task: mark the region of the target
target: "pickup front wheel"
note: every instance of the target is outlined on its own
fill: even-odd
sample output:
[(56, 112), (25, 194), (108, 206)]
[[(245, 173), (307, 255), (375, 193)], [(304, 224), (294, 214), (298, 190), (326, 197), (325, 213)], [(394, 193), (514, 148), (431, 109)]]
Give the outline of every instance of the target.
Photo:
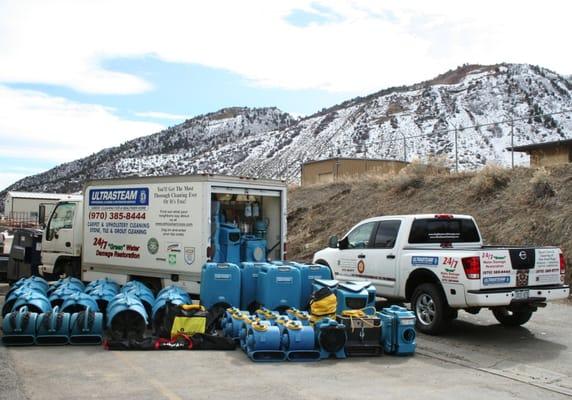
[(436, 284), (430, 283), (420, 284), (414, 291), (411, 300), (411, 306), (416, 316), (416, 328), (421, 332), (434, 335), (440, 333), (446, 328), (449, 321), (450, 309), (441, 290)]
[(520, 326), (524, 324), (529, 321), (534, 311), (527, 309), (520, 310), (514, 311), (509, 309), (505, 307), (498, 307), (492, 309), (493, 314), (496, 319), (502, 324), (508, 326)]

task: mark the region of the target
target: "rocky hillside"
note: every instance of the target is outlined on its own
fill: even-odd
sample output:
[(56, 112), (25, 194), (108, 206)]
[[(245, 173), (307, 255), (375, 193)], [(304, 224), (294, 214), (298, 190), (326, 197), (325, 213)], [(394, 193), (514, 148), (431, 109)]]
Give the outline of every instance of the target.
[(478, 172), (449, 173), (440, 168), (413, 163), (395, 176), (373, 177), (326, 185), (294, 188), (289, 191), (288, 241), (289, 259), (310, 260), (314, 252), (326, 246), (329, 236), (335, 234), (341, 237), (355, 224), (361, 220), (372, 216), (417, 213), (457, 213), (474, 215), (487, 244), (542, 245), (556, 245), (561, 247), (567, 257), (568, 273), (568, 283), (572, 280), (572, 164), (544, 169), (517, 168), (513, 170), (496, 167), (487, 167)]
[[(26, 178), (10, 186), (10, 190), (61, 192), (78, 191), (86, 179), (132, 175), (188, 174), (206, 172), (299, 180), (300, 164), (306, 161), (339, 155), (391, 159), (403, 159), (405, 153), (408, 160), (438, 156), (452, 164), (454, 160), (454, 132), (444, 132), (458, 127), (458, 149), (460, 170), (473, 170), (492, 162), (506, 166), (510, 161), (510, 153), (504, 149), (510, 144), (510, 127), (508, 123), (471, 128), (466, 127), (505, 120), (512, 116), (520, 119), (514, 123), (515, 144), (555, 140), (570, 137), (572, 130), (572, 113), (544, 117), (536, 115), (572, 109), (572, 83), (567, 78), (545, 69), (529, 65), (502, 64), (491, 66), (467, 65), (441, 75), (432, 80), (411, 86), (391, 88), (363, 97), (356, 98), (301, 119), (295, 119), (275, 108), (231, 108), (194, 118), (159, 133), (127, 142), (118, 147), (106, 149), (83, 159), (61, 165), (44, 173)], [(526, 163), (526, 157), (519, 154), (516, 158), (517, 163)]]

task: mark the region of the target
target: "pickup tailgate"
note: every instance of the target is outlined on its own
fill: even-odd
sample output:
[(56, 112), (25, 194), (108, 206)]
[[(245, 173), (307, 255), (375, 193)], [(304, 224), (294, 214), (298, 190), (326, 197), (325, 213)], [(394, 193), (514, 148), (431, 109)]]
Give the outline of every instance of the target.
[(556, 248), (518, 248), (500, 249), (488, 249), (481, 252), (481, 283), (482, 289), (512, 288), (520, 288), (549, 285), (557, 285), (563, 283), (560, 271), (560, 249)]

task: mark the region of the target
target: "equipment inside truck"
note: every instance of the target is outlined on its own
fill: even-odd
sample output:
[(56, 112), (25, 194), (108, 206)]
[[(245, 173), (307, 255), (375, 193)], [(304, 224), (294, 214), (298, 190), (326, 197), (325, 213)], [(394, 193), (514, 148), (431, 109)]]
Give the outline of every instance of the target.
[(228, 262), (238, 264), (243, 261), (262, 262), (268, 259), (280, 259), (281, 243), (281, 204), (278, 192), (267, 191), (263, 193), (252, 193), (252, 191), (225, 191), (221, 187), (220, 191), (214, 189), (211, 198), (211, 236), (212, 258), (214, 262)]

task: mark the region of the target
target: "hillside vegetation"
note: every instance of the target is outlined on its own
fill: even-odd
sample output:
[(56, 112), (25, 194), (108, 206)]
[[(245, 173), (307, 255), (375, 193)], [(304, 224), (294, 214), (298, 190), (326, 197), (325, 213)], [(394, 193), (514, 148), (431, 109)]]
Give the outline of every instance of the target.
[(572, 268), (572, 164), (540, 169), (518, 168), (513, 170), (489, 166), (478, 172), (451, 173), (435, 164), (426, 165), (413, 163), (396, 175), (368, 176), (331, 184), (306, 187), (292, 187), (289, 193), (289, 214), (288, 218), (289, 258), (294, 259), (309, 260), (314, 252), (326, 246), (329, 236), (335, 234), (341, 237), (356, 223), (365, 218), (382, 215), (418, 213), (453, 213), (473, 215), (477, 220), (486, 244), (544, 245), (556, 245), (562, 247), (567, 259), (567, 281), (571, 282)]

